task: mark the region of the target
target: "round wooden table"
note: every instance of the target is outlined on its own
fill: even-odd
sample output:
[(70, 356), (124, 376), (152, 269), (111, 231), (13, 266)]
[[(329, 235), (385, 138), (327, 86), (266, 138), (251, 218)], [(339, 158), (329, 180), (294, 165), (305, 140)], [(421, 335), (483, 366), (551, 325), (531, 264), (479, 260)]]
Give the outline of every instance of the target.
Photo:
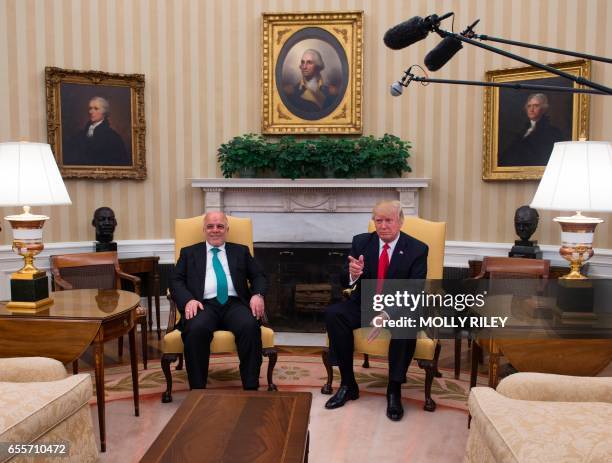
[(79, 289), (51, 293), (53, 304), (35, 313), (7, 309), (5, 304), (0, 304), (0, 357), (21, 357), (38, 356), (54, 358), (64, 363), (69, 363), (79, 358), (90, 345), (94, 345), (96, 390), (101, 444), (101, 450), (106, 451), (105, 420), (104, 366), (104, 343), (128, 333), (129, 339), (135, 415), (139, 414), (137, 351), (135, 340), (135, 322), (140, 306), (140, 297), (132, 292), (119, 290)]

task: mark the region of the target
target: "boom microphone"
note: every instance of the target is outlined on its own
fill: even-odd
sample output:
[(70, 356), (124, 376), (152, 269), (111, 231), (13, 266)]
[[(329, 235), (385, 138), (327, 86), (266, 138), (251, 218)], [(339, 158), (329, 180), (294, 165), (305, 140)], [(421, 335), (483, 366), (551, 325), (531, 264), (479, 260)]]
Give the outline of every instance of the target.
[(463, 48), (460, 40), (450, 36), (445, 38), (432, 50), (426, 55), (424, 62), (428, 70), (433, 72), (438, 70), (444, 66), (459, 50)]
[[(428, 70), (433, 72), (438, 70), (444, 66), (459, 50), (463, 48), (461, 40), (451, 36), (446, 36), (437, 46), (426, 55), (424, 62)], [(479, 20), (478, 18), (459, 35), (466, 37), (471, 37), (474, 35), (473, 28), (478, 24)]]
[(435, 30), (439, 25), (441, 21), (455, 14), (451, 12), (439, 17), (435, 14), (428, 16), (424, 18), (416, 16), (389, 29), (385, 34), (383, 40), (386, 46), (394, 50), (398, 50), (406, 47), (426, 38), (429, 32)]

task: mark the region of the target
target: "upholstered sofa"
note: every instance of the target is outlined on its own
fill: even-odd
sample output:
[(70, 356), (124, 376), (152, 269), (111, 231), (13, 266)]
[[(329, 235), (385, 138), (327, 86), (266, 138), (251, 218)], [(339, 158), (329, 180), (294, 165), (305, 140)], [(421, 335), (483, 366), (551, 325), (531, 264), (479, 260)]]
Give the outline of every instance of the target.
[(38, 444), (49, 443), (66, 443), (68, 454), (64, 457), (41, 455), (17, 456), (9, 452), (6, 446), (0, 447), (0, 462), (10, 461), (57, 462), (64, 461), (85, 462), (98, 461), (97, 446), (88, 402), (93, 392), (91, 379), (89, 374), (68, 375), (62, 363), (54, 359), (35, 357), (0, 359), (0, 443)]
[(476, 387), (472, 389), (469, 398), (469, 409), (472, 418), (464, 462), (612, 462), (612, 377), (577, 377), (536, 373), (516, 373), (502, 380), (496, 390), (486, 387)]

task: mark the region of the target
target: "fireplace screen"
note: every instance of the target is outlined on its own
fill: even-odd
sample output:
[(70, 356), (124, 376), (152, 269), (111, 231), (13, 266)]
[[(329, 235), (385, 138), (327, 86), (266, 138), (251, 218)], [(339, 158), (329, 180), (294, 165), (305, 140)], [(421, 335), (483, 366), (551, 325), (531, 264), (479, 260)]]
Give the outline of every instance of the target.
[(257, 261), (264, 267), (270, 286), (266, 299), (266, 311), (271, 325), (275, 331), (325, 332), (323, 313), (327, 305), (341, 300), (342, 296), (341, 275), (350, 250), (350, 245), (300, 243), (296, 244), (279, 244), (257, 243), (254, 248)]

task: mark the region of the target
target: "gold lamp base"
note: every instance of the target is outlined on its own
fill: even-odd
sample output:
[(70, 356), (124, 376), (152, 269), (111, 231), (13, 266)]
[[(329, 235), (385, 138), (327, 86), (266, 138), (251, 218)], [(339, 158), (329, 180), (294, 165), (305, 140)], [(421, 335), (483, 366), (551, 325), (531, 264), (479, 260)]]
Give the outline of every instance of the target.
[(11, 301), (6, 304), (6, 308), (12, 312), (19, 313), (37, 313), (46, 310), (53, 303), (53, 299), (49, 297), (33, 302)]
[(48, 280), (45, 272), (35, 267), (33, 258), (45, 248), (42, 239), (42, 229), (48, 216), (30, 214), (30, 206), (24, 206), (23, 214), (4, 217), (10, 222), (13, 232), (13, 250), (24, 258), (24, 264), (22, 268), (11, 275), (11, 300), (7, 305), (8, 310), (35, 312), (43, 309), (54, 301), (49, 297)]

